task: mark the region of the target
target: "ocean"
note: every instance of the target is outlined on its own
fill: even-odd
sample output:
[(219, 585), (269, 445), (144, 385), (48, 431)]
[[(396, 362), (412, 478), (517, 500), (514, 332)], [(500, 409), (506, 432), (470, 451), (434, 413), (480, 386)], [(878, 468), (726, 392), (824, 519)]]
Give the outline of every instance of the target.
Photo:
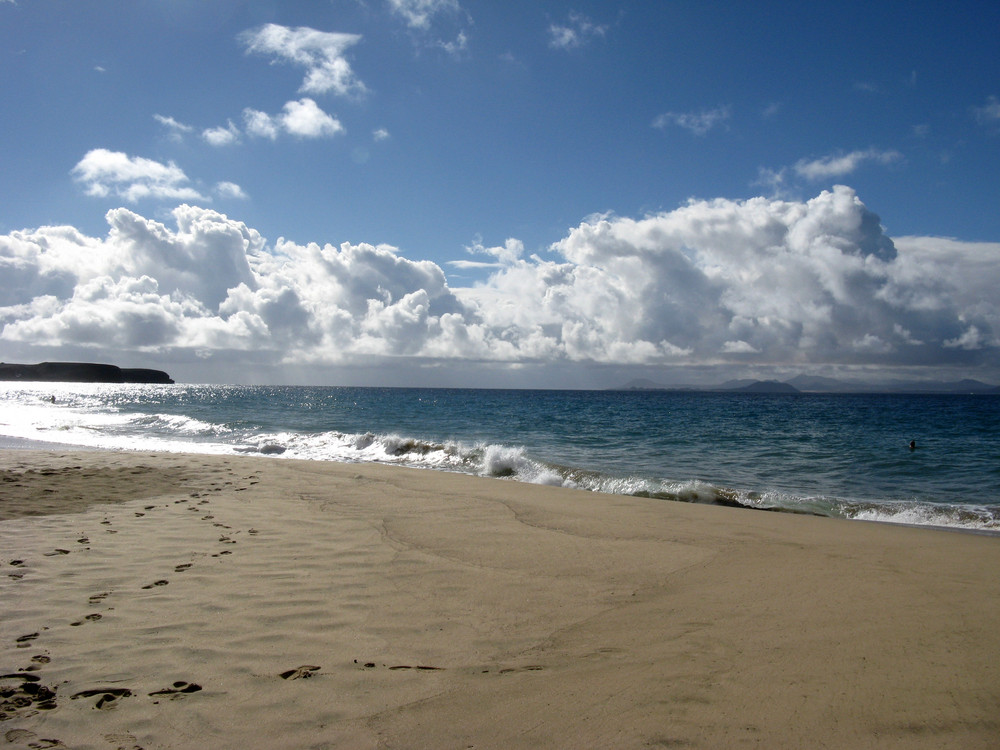
[(647, 391), (584, 391), (198, 385), (128, 385), (0, 382), (0, 435), (102, 449), (196, 452), (351, 462), (380, 462), (603, 492), (647, 496), (664, 500), (723, 504), (871, 521), (941, 526), (1000, 533), (1000, 397), (993, 395), (783, 394)]

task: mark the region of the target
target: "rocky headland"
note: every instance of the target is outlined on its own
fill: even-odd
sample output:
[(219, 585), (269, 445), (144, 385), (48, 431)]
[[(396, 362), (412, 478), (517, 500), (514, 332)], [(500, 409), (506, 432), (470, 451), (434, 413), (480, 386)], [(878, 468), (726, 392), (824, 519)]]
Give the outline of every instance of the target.
[(122, 368), (110, 364), (75, 362), (43, 362), (36, 364), (22, 364), (0, 363), (0, 381), (84, 382), (93, 383), (132, 383), (155, 384), (173, 384), (174, 380), (164, 371), (145, 368)]

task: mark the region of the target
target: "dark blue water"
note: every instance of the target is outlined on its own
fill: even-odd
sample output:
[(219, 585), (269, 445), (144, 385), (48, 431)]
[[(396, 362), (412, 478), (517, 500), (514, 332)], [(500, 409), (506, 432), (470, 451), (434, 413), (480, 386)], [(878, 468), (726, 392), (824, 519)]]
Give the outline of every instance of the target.
[(101, 447), (251, 453), (337, 461), (381, 461), (608, 492), (647, 495), (673, 500), (728, 503), (875, 520), (1000, 529), (1000, 397), (984, 395), (782, 395), (640, 391), (627, 392), (211, 386), (93, 386), (70, 384), (8, 384), (0, 392), (0, 433)]

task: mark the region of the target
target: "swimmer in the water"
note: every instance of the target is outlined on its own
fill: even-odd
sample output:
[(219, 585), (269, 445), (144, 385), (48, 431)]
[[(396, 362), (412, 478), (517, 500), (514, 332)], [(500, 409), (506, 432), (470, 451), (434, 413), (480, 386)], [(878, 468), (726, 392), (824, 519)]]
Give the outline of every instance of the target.
[(909, 449), (912, 451), (916, 449), (916, 445), (915, 440), (911, 440), (909, 443)]

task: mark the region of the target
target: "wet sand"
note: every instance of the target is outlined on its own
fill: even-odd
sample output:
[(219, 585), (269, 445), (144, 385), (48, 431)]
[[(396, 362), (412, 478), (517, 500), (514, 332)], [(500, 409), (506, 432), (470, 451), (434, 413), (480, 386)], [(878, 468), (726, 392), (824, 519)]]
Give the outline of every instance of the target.
[(670, 747), (989, 748), (1000, 735), (1000, 539), (995, 537), (612, 496), (398, 467), (173, 454), (0, 450), (0, 735), (10, 747), (127, 748), (612, 748)]

